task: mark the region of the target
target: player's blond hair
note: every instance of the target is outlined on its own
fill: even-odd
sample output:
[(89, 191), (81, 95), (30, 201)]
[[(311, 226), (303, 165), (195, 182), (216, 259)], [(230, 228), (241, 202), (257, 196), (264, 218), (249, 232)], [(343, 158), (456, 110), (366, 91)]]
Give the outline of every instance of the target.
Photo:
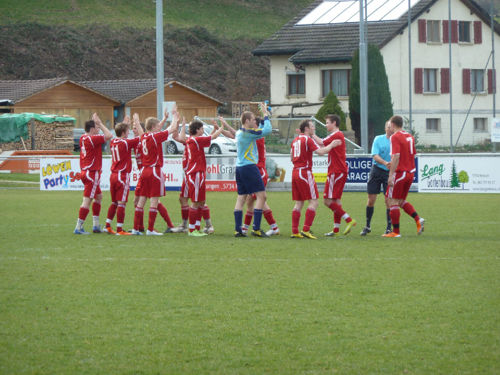
[(150, 131), (160, 122), (157, 118), (153, 117), (147, 117), (145, 121), (145, 127), (146, 131)]

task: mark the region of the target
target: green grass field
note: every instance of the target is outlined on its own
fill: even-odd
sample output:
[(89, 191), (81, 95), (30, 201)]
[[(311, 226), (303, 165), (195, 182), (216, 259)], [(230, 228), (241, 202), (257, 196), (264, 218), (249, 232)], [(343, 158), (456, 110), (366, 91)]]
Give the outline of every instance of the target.
[[(500, 370), (500, 195), (436, 195), (410, 194), (409, 200), (426, 220), (426, 232), (417, 238), (412, 220), (402, 214), (402, 239), (381, 239), (385, 218), (382, 201), (377, 202), (371, 236), (364, 238), (358, 236), (364, 222), (365, 193), (345, 193), (344, 208), (360, 222), (353, 233), (341, 239), (290, 240), (291, 193), (268, 193), (269, 201), (283, 233), (276, 239), (232, 238), (234, 193), (208, 193), (208, 198), (216, 233), (208, 238), (190, 238), (179, 233), (161, 237), (118, 237), (105, 234), (78, 236), (72, 234), (81, 197), (81, 192), (40, 192), (34, 189), (0, 189), (0, 374), (498, 374)], [(330, 230), (331, 215), (321, 206), (312, 229), (319, 235)], [(168, 192), (163, 201), (177, 224), (180, 216), (176, 193)], [(110, 197), (106, 191), (100, 223), (103, 223)], [(126, 228), (132, 225), (132, 208), (127, 208)], [(165, 229), (160, 217), (156, 229)]]
[[(310, 4), (312, 0), (275, 0), (271, 2), (264, 0), (223, 0), (211, 1), (189, 0), (163, 0), (164, 23), (179, 27), (188, 27), (201, 26), (221, 37), (229, 39), (236, 39), (241, 37), (262, 39), (270, 36), (291, 19), (301, 10)], [(60, 25), (78, 27), (95, 24), (109, 26), (114, 29), (120, 29), (124, 27), (131, 27), (141, 29), (150, 29), (155, 27), (155, 2), (151, 0), (137, 0), (133, 1), (121, 0), (108, 1), (92, 0), (52, 0), (48, 1), (34, 0), (1, 0), (0, 5), (0, 25), (30, 22), (53, 26)]]

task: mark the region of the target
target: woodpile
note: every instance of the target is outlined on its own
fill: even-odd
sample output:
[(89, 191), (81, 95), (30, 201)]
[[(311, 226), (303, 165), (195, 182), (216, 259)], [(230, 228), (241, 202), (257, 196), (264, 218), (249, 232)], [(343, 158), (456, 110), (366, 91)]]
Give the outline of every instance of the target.
[(28, 131), (28, 137), (25, 139), (23, 138), (17, 142), (12, 142), (2, 143), (1, 147), (3, 151), (20, 150), (73, 150), (73, 134), (74, 122), (72, 121), (47, 123), (39, 121), (35, 119), (31, 119), (27, 125)]
[(259, 103), (260, 102), (241, 101), (239, 102), (232, 102), (232, 117), (235, 118), (240, 118), (242, 113), (245, 111), (249, 111), (253, 113), (257, 116), (260, 116)]

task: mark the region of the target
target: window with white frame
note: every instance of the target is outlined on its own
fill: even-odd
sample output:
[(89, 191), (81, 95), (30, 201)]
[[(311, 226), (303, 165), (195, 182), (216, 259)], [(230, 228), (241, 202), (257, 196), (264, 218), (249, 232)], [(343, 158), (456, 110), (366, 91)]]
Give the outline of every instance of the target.
[(427, 118), (426, 121), (426, 132), (431, 133), (437, 133), (441, 132), (441, 128), (440, 119), (438, 118)]
[(484, 82), (484, 71), (480, 69), (471, 69), (470, 73), (470, 77), (471, 93), (481, 93), (485, 91)]
[(289, 73), (287, 74), (288, 86), (288, 94), (289, 96), (298, 95), (305, 95), (305, 72), (301, 71), (303, 72), (293, 73)]
[(441, 42), (440, 27), (440, 21), (436, 20), (427, 20), (427, 34), (426, 32), (427, 38), (427, 42)]
[(488, 127), (487, 123), (488, 119), (486, 118), (474, 118), (474, 132), (483, 133), (488, 132)]
[(437, 91), (437, 69), (424, 69), (423, 72), (423, 91), (427, 93), (436, 93)]
[(470, 33), (471, 26), (471, 22), (467, 21), (459, 21), (458, 24), (458, 29), (459, 33), (458, 37), (459, 42), (468, 43), (472, 42), (471, 41), (471, 31)]
[(326, 97), (330, 91), (334, 92), (336, 96), (349, 96), (350, 74), (350, 69), (334, 69), (330, 70), (322, 70), (322, 97)]

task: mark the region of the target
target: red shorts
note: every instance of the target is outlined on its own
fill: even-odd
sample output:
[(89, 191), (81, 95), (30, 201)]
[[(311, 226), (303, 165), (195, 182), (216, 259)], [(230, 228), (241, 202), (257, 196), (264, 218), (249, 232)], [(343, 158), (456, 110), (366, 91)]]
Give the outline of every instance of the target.
[(185, 198), (189, 198), (189, 194), (188, 187), (186, 183), (186, 175), (184, 174), (183, 180), (180, 193), (180, 197)]
[(110, 177), (110, 188), (111, 198), (112, 202), (127, 202), (128, 200), (130, 181), (130, 173), (123, 172), (119, 173), (112, 173)]
[(297, 201), (305, 201), (313, 199), (318, 199), (318, 189), (311, 170), (303, 168), (299, 168), (297, 169), (293, 169), (292, 174), (292, 200)]
[(202, 202), (206, 200), (205, 179), (205, 172), (197, 172), (191, 173), (186, 175), (186, 183), (188, 191), (188, 195), (192, 202)]
[(97, 195), (101, 194), (100, 183), (101, 171), (91, 171), (87, 170), (85, 171), (81, 171), (81, 180), (84, 185), (84, 191), (83, 196), (94, 199)]
[(414, 173), (407, 172), (401, 171), (396, 171), (395, 174), (394, 185), (388, 187), (386, 194), (387, 198), (398, 199), (406, 199), (414, 178)]
[(142, 171), (137, 186), (140, 192), (140, 196), (144, 196), (149, 198), (154, 197), (160, 197), (165, 195), (165, 177), (160, 167), (145, 167)]
[(333, 173), (328, 175), (327, 180), (325, 183), (323, 198), (328, 199), (341, 199), (344, 187), (347, 180), (347, 173)]

